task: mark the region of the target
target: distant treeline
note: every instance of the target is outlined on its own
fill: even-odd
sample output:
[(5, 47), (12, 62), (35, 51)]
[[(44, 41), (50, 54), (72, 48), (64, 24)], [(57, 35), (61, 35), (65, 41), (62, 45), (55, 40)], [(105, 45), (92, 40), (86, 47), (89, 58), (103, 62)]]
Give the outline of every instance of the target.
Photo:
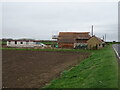
[(120, 44), (120, 42), (116, 42), (112, 41), (114, 42), (106, 42), (106, 44)]

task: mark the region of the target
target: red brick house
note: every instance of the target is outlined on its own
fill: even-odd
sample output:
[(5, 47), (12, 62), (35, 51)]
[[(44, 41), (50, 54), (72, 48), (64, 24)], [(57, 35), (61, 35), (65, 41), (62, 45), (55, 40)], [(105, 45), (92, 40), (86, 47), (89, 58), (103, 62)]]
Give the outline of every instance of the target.
[(89, 32), (59, 32), (58, 39), (58, 47), (61, 48), (75, 48), (85, 46), (87, 46), (87, 39), (88, 41), (91, 36), (90, 37)]

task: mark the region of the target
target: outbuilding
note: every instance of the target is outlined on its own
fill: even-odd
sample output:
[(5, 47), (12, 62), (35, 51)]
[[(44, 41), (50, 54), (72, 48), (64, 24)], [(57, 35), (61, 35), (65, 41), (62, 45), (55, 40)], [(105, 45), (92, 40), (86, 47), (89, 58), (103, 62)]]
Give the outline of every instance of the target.
[(45, 45), (40, 42), (41, 41), (29, 40), (8, 40), (7, 42), (7, 46), (10, 47), (44, 47)]
[(103, 40), (95, 36), (92, 36), (87, 42), (87, 48), (90, 49), (99, 49), (105, 46), (103, 45), (105, 44)]

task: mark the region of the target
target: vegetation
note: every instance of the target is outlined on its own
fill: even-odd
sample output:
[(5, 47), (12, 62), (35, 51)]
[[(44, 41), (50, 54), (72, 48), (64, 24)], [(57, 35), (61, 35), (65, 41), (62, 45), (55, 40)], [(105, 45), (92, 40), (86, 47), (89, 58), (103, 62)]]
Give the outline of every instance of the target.
[(120, 42), (106, 42), (106, 44), (120, 44)]
[(8, 43), (5, 41), (0, 41), (0, 44), (2, 44), (6, 45)]
[(58, 43), (56, 42), (46, 42), (42, 41), (41, 43), (46, 44), (51, 44), (49, 45), (56, 44)]
[(92, 54), (89, 58), (80, 63), (80, 64), (69, 70), (65, 70), (60, 77), (52, 81), (51, 83), (44, 87), (45, 88), (118, 88), (118, 67), (117, 62), (114, 51), (113, 50), (111, 46), (111, 45), (108, 46), (100, 50), (94, 50), (90, 51)]
[(114, 52), (112, 48), (112, 44), (110, 42), (107, 46), (99, 50), (88, 50), (70, 49), (34, 49), (16, 48), (2, 48), (0, 49), (7, 50), (25, 50), (42, 51), (65, 51), (86, 52), (90, 52), (91, 54), (91, 56), (83, 61), (78, 65), (68, 70), (65, 70), (61, 75), (61, 76), (50, 82), (51, 83), (47, 85), (43, 88), (117, 88), (118, 86), (118, 67), (116, 57)]
[(67, 51), (71, 52), (69, 51), (74, 52), (90, 52), (90, 50), (86, 50), (74, 49), (57, 49), (59, 48), (55, 49), (40, 49), (28, 48), (9, 48), (11, 47), (7, 48), (1, 47), (0, 49), (5, 50), (26, 50), (39, 51)]

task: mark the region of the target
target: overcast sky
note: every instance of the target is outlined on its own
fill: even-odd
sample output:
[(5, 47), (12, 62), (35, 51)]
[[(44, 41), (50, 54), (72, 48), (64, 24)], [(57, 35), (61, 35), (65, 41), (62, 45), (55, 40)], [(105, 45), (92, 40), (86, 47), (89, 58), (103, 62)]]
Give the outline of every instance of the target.
[[(99, 37), (101, 38), (106, 32), (107, 38), (107, 40), (111, 41), (116, 40), (117, 40), (118, 36), (118, 3), (116, 2), (37, 2), (39, 3), (35, 2), (5, 2), (1, 4), (0, 5), (0, 10), (2, 10), (2, 37), (5, 38), (16, 38), (14, 39), (21, 38), (27, 38), (40, 39), (44, 39), (46, 40), (51, 39), (52, 35), (54, 34), (58, 34), (58, 32), (63, 31), (83, 32), (88, 31), (86, 32), (91, 32), (91, 25), (94, 25), (94, 34)], [(1, 21), (0, 23), (1, 25)]]

